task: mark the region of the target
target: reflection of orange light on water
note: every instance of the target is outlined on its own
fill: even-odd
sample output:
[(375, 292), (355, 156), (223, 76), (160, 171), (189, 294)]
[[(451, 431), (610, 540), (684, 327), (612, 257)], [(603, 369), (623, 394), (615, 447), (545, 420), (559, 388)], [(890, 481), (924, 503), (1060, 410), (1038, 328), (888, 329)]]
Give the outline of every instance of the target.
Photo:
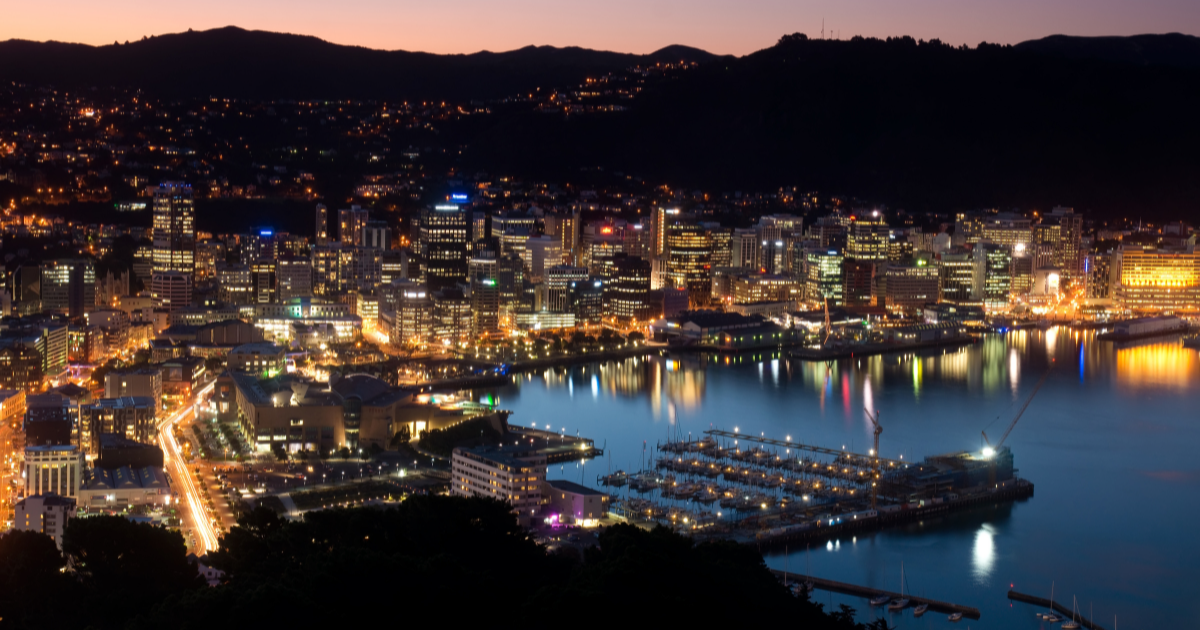
[(1200, 372), (1200, 361), (1195, 350), (1183, 347), (1176, 344), (1158, 344), (1121, 349), (1116, 352), (1116, 376), (1118, 384), (1132, 388), (1155, 387), (1166, 387), (1184, 389), (1192, 385)]

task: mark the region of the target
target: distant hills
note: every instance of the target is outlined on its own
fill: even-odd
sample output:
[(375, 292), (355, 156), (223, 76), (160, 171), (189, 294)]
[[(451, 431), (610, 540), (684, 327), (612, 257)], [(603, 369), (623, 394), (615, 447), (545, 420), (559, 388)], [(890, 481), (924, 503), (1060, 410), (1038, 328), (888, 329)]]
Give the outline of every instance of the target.
[(597, 169), (637, 174), (654, 181), (710, 190), (761, 190), (790, 185), (871, 197), (913, 210), (1068, 205), (1096, 211), (1098, 216), (1200, 218), (1200, 38), (1177, 34), (1090, 38), (1055, 36), (1011, 46), (984, 45), (971, 49), (901, 38), (830, 41), (788, 35), (769, 48), (735, 59), (677, 45), (645, 56), (571, 48), (529, 47), (507, 52), (443, 55), (339, 46), (311, 37), (241, 30), (233, 27), (99, 47), (18, 41), (0, 42), (0, 79), (65, 86), (122, 85), (157, 94), (272, 98), (485, 99), (542, 88), (572, 86), (588, 75), (648, 62), (688, 60), (701, 64), (674, 80), (653, 82), (621, 113), (564, 116), (508, 107), (465, 137), (464, 167), (572, 182)]
[[(1200, 67), (1185, 63), (1181, 53), (1172, 64), (1145, 64), (1099, 58), (1089, 43), (1059, 42), (1052, 53), (991, 44), (969, 49), (907, 39), (806, 40), (800, 35), (748, 56), (703, 65), (676, 80), (649, 87), (623, 116), (569, 117), (529, 114), (504, 120), (470, 145), (466, 159), (481, 168), (497, 164), (527, 176), (579, 179), (583, 168), (601, 166), (677, 185), (713, 190), (761, 190), (787, 185), (865, 196), (912, 210), (946, 210), (983, 207), (1050, 207), (1059, 203), (1096, 211), (1098, 217), (1200, 217)], [(1142, 37), (1141, 50), (1166, 50), (1152, 37)]]
[(646, 63), (715, 60), (716, 55), (684, 46), (670, 46), (645, 56), (568, 47), (531, 46), (507, 52), (448, 55), (400, 51), (385, 51), (333, 44), (315, 37), (227, 28), (158, 36), (127, 43), (100, 46), (16, 40), (0, 41), (0, 80), (49, 84), (66, 87), (117, 86), (142, 89), (161, 96), (209, 96), (263, 98), (364, 98), (418, 100), (460, 100), (502, 97), (534, 89), (576, 84), (589, 75)]

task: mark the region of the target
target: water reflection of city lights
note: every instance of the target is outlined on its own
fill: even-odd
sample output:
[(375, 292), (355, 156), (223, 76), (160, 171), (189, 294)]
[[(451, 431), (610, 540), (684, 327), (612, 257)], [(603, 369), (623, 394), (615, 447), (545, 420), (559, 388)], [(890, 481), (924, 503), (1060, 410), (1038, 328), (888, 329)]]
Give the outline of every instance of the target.
[(977, 583), (985, 584), (990, 580), (996, 557), (994, 538), (994, 531), (991, 525), (983, 524), (976, 534), (972, 557), (972, 573)]
[(1116, 382), (1123, 387), (1133, 389), (1159, 388), (1186, 389), (1195, 383), (1200, 371), (1200, 361), (1196, 351), (1181, 346), (1176, 339), (1170, 342), (1118, 349), (1116, 353)]

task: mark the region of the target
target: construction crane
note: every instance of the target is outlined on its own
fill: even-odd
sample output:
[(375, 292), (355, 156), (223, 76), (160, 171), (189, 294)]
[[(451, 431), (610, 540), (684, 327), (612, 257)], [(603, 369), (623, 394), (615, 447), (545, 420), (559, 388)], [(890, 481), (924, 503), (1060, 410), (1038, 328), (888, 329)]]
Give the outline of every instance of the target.
[(874, 477), (872, 485), (872, 510), (876, 509), (877, 499), (877, 489), (880, 478), (879, 457), (879, 437), (883, 430), (878, 420), (879, 412), (877, 411), (873, 418), (870, 411), (864, 408), (864, 411), (871, 422), (873, 426), (873, 448), (871, 452), (874, 465)]
[(1034, 397), (1046, 381), (1050, 373), (1050, 369), (1047, 369), (1015, 416), (999, 441), (993, 446), (988, 438), (985, 431), (981, 432), (986, 446), (983, 450), (984, 457), (991, 457), (999, 450), (1016, 425), (1019, 420), (1032, 401)]

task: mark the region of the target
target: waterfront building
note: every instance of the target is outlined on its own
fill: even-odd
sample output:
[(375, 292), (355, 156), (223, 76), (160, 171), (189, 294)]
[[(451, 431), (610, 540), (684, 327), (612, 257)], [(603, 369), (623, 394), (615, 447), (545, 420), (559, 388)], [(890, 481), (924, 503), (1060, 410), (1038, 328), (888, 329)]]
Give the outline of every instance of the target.
[(984, 242), (980, 242), (975, 245), (972, 255), (974, 267), (973, 298), (982, 302), (988, 310), (1008, 308), (1011, 295), (1012, 277), (1011, 273), (1012, 256), (1010, 247)]
[(421, 217), (420, 230), (420, 240), (422, 260), (424, 265), (427, 288), (430, 292), (453, 287), (458, 283), (466, 279), (468, 267), (468, 235), (469, 229), (466, 211), (459, 206), (451, 204), (440, 204), (431, 209), (424, 210)]
[(843, 263), (843, 283), (841, 304), (850, 307), (859, 307), (871, 305), (873, 294), (873, 280), (876, 274), (876, 266), (886, 264), (868, 261), (846, 259)]
[(803, 283), (789, 276), (765, 273), (751, 273), (735, 276), (732, 281), (732, 303), (737, 304), (747, 304), (765, 302), (797, 302), (801, 300), (803, 295)]
[(927, 304), (936, 302), (939, 296), (939, 271), (937, 267), (927, 264), (922, 258), (912, 265), (886, 264), (883, 271), (876, 277), (873, 303), (877, 306), (883, 306), (890, 309), (912, 311), (921, 309)]
[(590, 524), (596, 520), (606, 516), (609, 506), (609, 498), (607, 494), (567, 480), (547, 480), (542, 482), (542, 491), (543, 501), (552, 515), (557, 515), (559, 523), (570, 522), (564, 517), (570, 517), (577, 524)]
[(457, 447), (453, 450), (451, 463), (452, 469), (451, 495), (466, 497), (484, 497), (509, 503), (522, 525), (530, 524), (536, 519), (542, 503), (542, 485), (546, 480), (547, 462), (546, 456), (519, 446), (495, 448), (480, 447), (472, 449)]
[(576, 283), (585, 281), (589, 278), (588, 270), (583, 267), (576, 267), (564, 265), (557, 265), (547, 270), (546, 283), (546, 310), (554, 312), (565, 312), (570, 310), (571, 296), (571, 287)]
[(1140, 313), (1168, 312), (1193, 312), (1200, 309), (1200, 251), (1153, 249), (1134, 245), (1122, 247), (1119, 254), (1120, 278), (1117, 297), (1122, 306), (1127, 310)]
[(807, 271), (805, 295), (806, 300), (813, 303), (820, 303), (826, 300), (830, 306), (840, 306), (843, 301), (843, 257), (837, 250), (813, 249), (806, 252), (807, 264)]
[(974, 288), (975, 280), (975, 266), (970, 253), (961, 249), (955, 249), (942, 254), (938, 268), (940, 279), (940, 301), (958, 304), (968, 304), (976, 301)]

